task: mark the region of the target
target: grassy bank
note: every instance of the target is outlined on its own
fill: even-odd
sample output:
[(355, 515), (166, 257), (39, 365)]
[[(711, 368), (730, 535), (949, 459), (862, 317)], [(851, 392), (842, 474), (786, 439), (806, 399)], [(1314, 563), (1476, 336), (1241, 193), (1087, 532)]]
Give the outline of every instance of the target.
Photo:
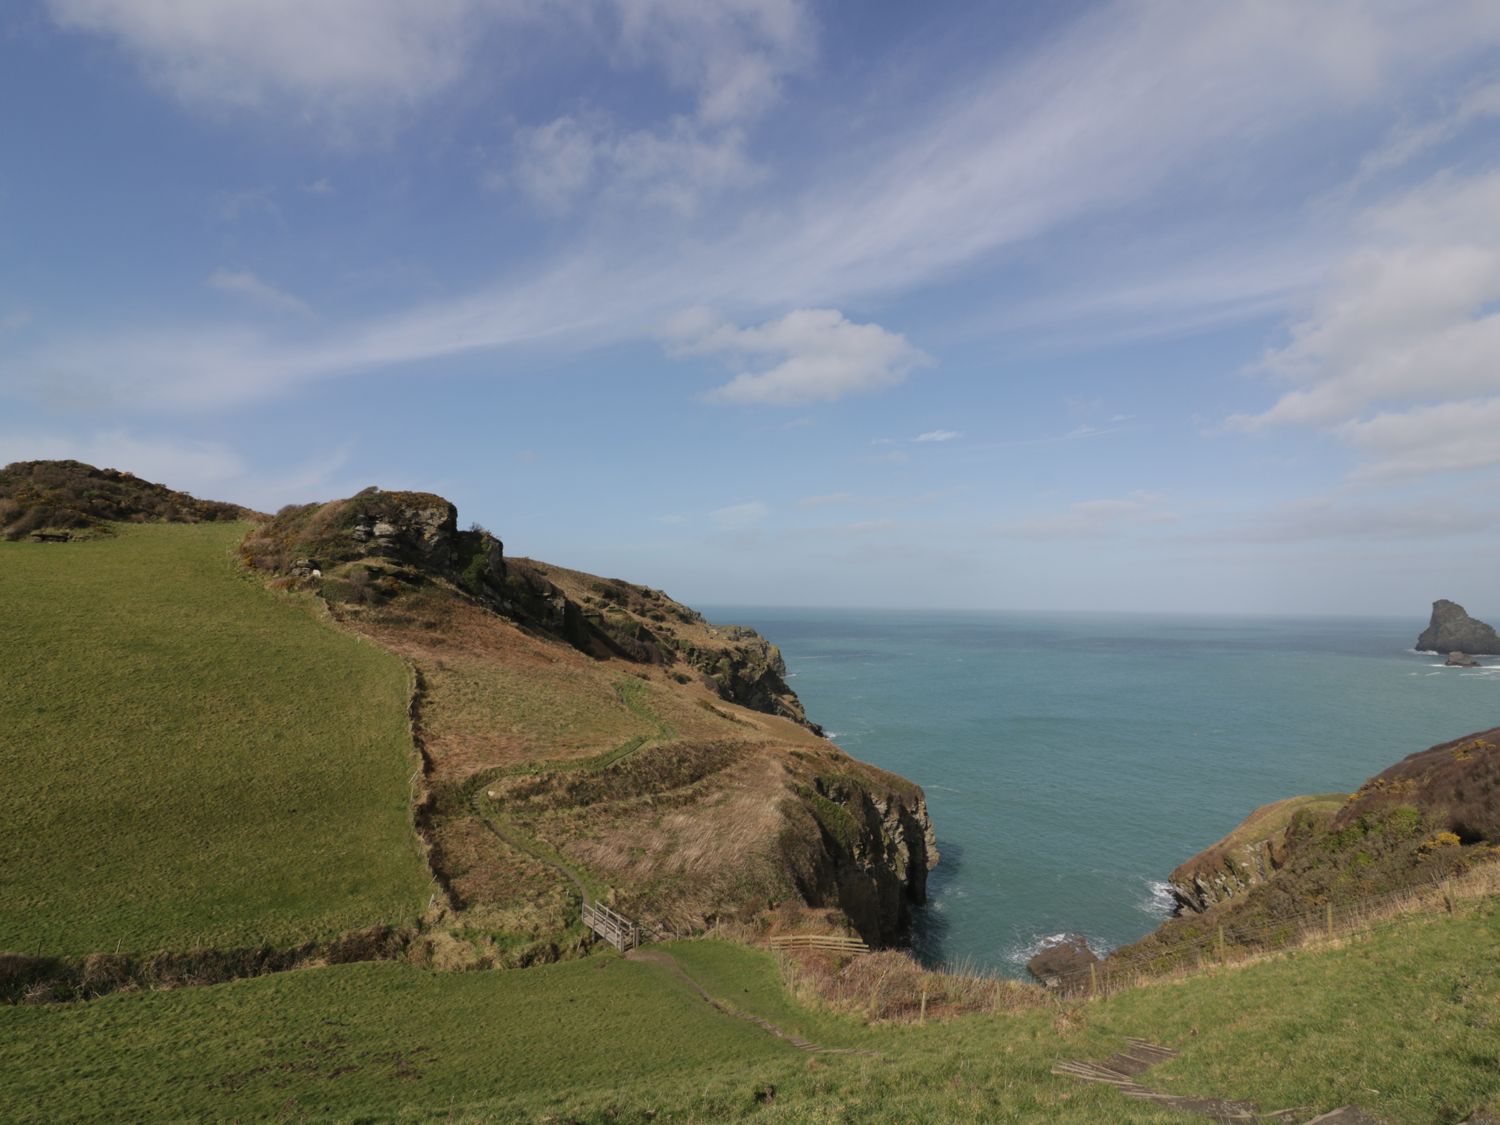
[(663, 946), (715, 998), (824, 1046), (860, 1048), (874, 1055), (811, 1054), (706, 1004), (668, 966), (624, 961), (612, 955), (524, 971), (444, 975), (388, 964), (310, 970), (198, 990), (112, 997), (86, 1005), (0, 1008), (0, 1111), (7, 1119), (324, 1116), (342, 1119), (416, 1118), (451, 1113), (456, 1119), (713, 1120), (753, 1116), (766, 1120), (903, 1122), (914, 1120), (1182, 1121), (1172, 1112), (1049, 1072), (1058, 1059), (1104, 1059), (1133, 1035), (1181, 1048), (1181, 1057), (1151, 1071), (1144, 1081), (1165, 1092), (1257, 1100), (1266, 1111), (1299, 1104), (1321, 1111), (1352, 1102), (1395, 1123), (1453, 1122), (1500, 1100), (1500, 906), (1492, 899), (1448, 916), (1408, 917), (1362, 940), (1143, 988), (1109, 999), (926, 1023), (871, 1025), (802, 1006), (783, 989), (772, 955), (710, 941)]
[(0, 738), (5, 756), (0, 778), (0, 951), (59, 954), (291, 943), (382, 922), (404, 922), (419, 914), (431, 888), (408, 826), (408, 777), (413, 769), (406, 728), (407, 672), (398, 659), (338, 631), (241, 575), (230, 559), (244, 524), (125, 526), (117, 538), (65, 544), (0, 543)]

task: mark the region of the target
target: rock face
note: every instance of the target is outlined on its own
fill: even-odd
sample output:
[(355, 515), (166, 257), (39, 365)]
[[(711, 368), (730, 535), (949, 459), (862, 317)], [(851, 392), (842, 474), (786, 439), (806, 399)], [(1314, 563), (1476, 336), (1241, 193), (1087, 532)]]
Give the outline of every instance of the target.
[(1500, 655), (1500, 636), (1493, 627), (1470, 617), (1463, 607), (1447, 599), (1434, 602), (1430, 622), (1416, 642), (1416, 649), (1435, 652), (1458, 652), (1471, 655), (1479, 654)]
[(809, 726), (801, 702), (785, 681), (786, 667), (780, 650), (754, 630), (740, 626), (727, 626), (716, 631), (725, 643), (722, 648), (702, 648), (690, 646), (682, 652), (687, 663), (707, 675), (715, 682), (722, 697), (753, 709), (779, 715)]
[(811, 904), (838, 905), (864, 940), (875, 946), (904, 945), (909, 941), (915, 908), (925, 902), (927, 875), (940, 859), (922, 791), (909, 783), (890, 789), (877, 789), (854, 777), (819, 778), (808, 797), (821, 828), (822, 848), (801, 894)]
[(1461, 651), (1450, 652), (1445, 662), (1445, 666), (1454, 667), (1461, 667), (1472, 668), (1481, 666), (1477, 660)]
[[(466, 653), (476, 666), (515, 660), (511, 675), (560, 712), (606, 688), (613, 707), (655, 718), (656, 735), (637, 737), (606, 766), (528, 771), (501, 783), (517, 745), (537, 759), (557, 753), (471, 715), (446, 728), (433, 762), (436, 802), (487, 769), (503, 771), (482, 792), (555, 848), (586, 866), (632, 915), (665, 932), (688, 932), (726, 917), (748, 921), (767, 911), (837, 909), (871, 946), (906, 945), (938, 851), (923, 792), (903, 778), (853, 760), (822, 738), (789, 685), (782, 652), (752, 628), (714, 625), (659, 590), (525, 559), (506, 559), (501, 541), (480, 527), (459, 531), (455, 507), (438, 495), (368, 489), (346, 500), (288, 508), (245, 538), (244, 561), (322, 598), (336, 619), (393, 648), (439, 683), (455, 653)], [(475, 809), (446, 807), (431, 819), (433, 865), (459, 911), (501, 903), (505, 877), (448, 857), (467, 854)], [(643, 820), (642, 807), (669, 810)]]
[[(1426, 886), (1495, 860), (1500, 833), (1500, 727), (1440, 744), (1411, 755), (1365, 782), (1353, 795), (1301, 799), (1262, 807), (1234, 833), (1172, 873), (1173, 888), (1185, 910), (1148, 937), (1111, 953), (1112, 964), (1184, 964), (1216, 930), (1230, 945), (1253, 949), (1268, 948), (1295, 935), (1309, 914), (1330, 903), (1338, 910)], [(1196, 915), (1203, 909), (1213, 910), (1208, 921)]]
[(1100, 959), (1089, 946), (1086, 938), (1079, 934), (1069, 933), (1050, 943), (1027, 962), (1027, 969), (1036, 980), (1050, 988), (1059, 988), (1074, 982)]
[(1289, 831), (1300, 818), (1327, 819), (1335, 815), (1344, 799), (1339, 794), (1325, 797), (1294, 797), (1260, 807), (1227, 836), (1178, 867), (1171, 874), (1168, 881), (1179, 912), (1202, 913), (1269, 880), (1286, 862)]

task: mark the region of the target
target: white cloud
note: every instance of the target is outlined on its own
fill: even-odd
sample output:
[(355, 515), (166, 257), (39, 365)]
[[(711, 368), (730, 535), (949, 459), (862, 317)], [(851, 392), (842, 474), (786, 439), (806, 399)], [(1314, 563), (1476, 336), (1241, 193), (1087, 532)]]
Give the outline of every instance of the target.
[(1358, 471), (1363, 476), (1386, 476), (1474, 468), (1500, 462), (1490, 450), (1500, 388), (1500, 206), (1500, 170), (1465, 177), (1441, 175), (1397, 199), (1368, 211), (1361, 225), (1365, 243), (1351, 254), (1309, 315), (1292, 328), (1290, 342), (1266, 355), (1261, 368), (1280, 381), (1296, 384), (1263, 413), (1231, 416), (1229, 425), (1249, 430), (1284, 424), (1322, 426), (1371, 460)]
[(662, 66), (673, 83), (696, 92), (698, 117), (707, 124), (721, 124), (748, 119), (759, 114), (778, 98), (784, 79), (809, 64), (816, 51), (816, 28), (802, 0), (716, 0), (711, 4), (696, 0), (614, 0), (620, 22), (619, 50), (637, 61), (653, 61)]
[(675, 316), (667, 327), (668, 351), (675, 356), (709, 355), (725, 357), (733, 362), (749, 363), (770, 358), (775, 361), (771, 367), (742, 372), (710, 394), (711, 399), (729, 403), (783, 405), (836, 400), (850, 394), (871, 392), (900, 384), (914, 367), (931, 362), (930, 358), (907, 342), (905, 337), (874, 324), (855, 324), (835, 309), (799, 309), (757, 327), (739, 328), (700, 308)]
[(1409, 476), (1435, 472), (1474, 470), (1500, 464), (1500, 397), (1452, 402), (1416, 408), (1405, 412), (1383, 412), (1367, 420), (1352, 420), (1335, 427), (1334, 434), (1370, 459), (1355, 475), (1362, 479)]
[(950, 441), (962, 436), (960, 432), (948, 430), (936, 430), (924, 432), (911, 440), (916, 443), (942, 443)]
[(802, 0), (583, 0), (551, 5), (534, 0), (180, 0), (44, 0), (55, 22), (66, 29), (109, 37), (133, 55), (148, 78), (190, 105), (271, 110), (291, 101), (305, 118), (334, 118), (356, 109), (416, 103), (457, 82), (483, 57), (491, 68), (504, 67), (496, 52), (480, 50), (491, 31), (537, 35), (546, 29), (603, 51), (621, 65), (659, 70), (671, 85), (694, 95), (696, 116), (710, 126), (751, 119), (776, 100), (785, 77), (805, 67), (815, 54), (816, 30)]
[(1076, 502), (1060, 513), (1024, 520), (1004, 522), (997, 525), (996, 530), (1007, 537), (1042, 540), (1107, 537), (1147, 526), (1174, 523), (1180, 517), (1162, 507), (1162, 497), (1153, 493), (1138, 491), (1121, 498), (1100, 499)]
[(718, 190), (747, 186), (762, 176), (747, 154), (745, 133), (738, 127), (709, 132), (687, 118), (678, 116), (662, 128), (620, 133), (601, 115), (576, 117), (568, 114), (541, 126), (521, 129), (516, 133), (517, 161), (510, 176), (490, 174), (491, 186), (500, 186), (510, 180), (545, 211), (561, 215), (595, 188), (610, 201), (658, 205), (685, 216), (696, 211), (705, 195)]
[(1405, 165), (1418, 156), (1453, 139), (1474, 122), (1500, 116), (1500, 83), (1491, 83), (1468, 90), (1451, 110), (1433, 119), (1419, 123), (1404, 123), (1393, 131), (1382, 146), (1365, 157), (1351, 186), (1351, 190), (1372, 178)]
[(146, 74), (188, 103), (262, 108), (289, 97), (310, 107), (327, 100), (337, 104), (417, 100), (450, 83), (463, 72), (473, 45), (472, 22), (478, 14), (520, 13), (527, 5), (476, 0), (315, 0), (46, 0), (54, 19), (64, 27), (114, 37), (136, 56)]
[(717, 527), (727, 530), (743, 529), (762, 522), (769, 515), (769, 507), (761, 501), (751, 501), (716, 509), (709, 514), (712, 521)]
[(249, 271), (233, 271), (221, 268), (212, 273), (205, 283), (218, 291), (248, 300), (263, 307), (277, 311), (311, 315), (310, 307), (300, 298), (276, 288)]
[(514, 182), (543, 209), (559, 212), (566, 211), (591, 183), (598, 158), (597, 145), (593, 132), (571, 116), (562, 116), (542, 126), (519, 131), (517, 135), (518, 159), (513, 174)]
[[(262, 327), (163, 325), (86, 332), (75, 326), (6, 363), (5, 382), (70, 382), (76, 391), (177, 406), (220, 406), (283, 392), (303, 381), (546, 339), (565, 349), (629, 340), (685, 304), (708, 303), (763, 317), (786, 307), (820, 308), (929, 283), (1027, 240), (1149, 196), (1164, 183), (1186, 194), (1202, 169), (1224, 160), (1256, 161), (1290, 132), (1392, 102), (1500, 42), (1500, 5), (1481, 0), (1377, 6), (1269, 1), (1256, 5), (1107, 4), (1063, 30), (1026, 58), (961, 81), (884, 130), (878, 142), (830, 155), (816, 183), (789, 198), (759, 200), (753, 211), (715, 223), (717, 234), (691, 241), (639, 227), (605, 236), (585, 224), (572, 251), (540, 264), (513, 263), (509, 272), (474, 290), (289, 341)], [(1192, 309), (1199, 286), (1164, 283), (1153, 315)], [(58, 0), (59, 10), (72, 10), (125, 13), (125, 0)], [(704, 71), (684, 44), (675, 80), (694, 90)], [(1250, 300), (1286, 292), (1279, 266), (1258, 279)], [(625, 53), (666, 50), (666, 32), (632, 40)], [(635, 19), (668, 18), (687, 9), (681, 5), (642, 5)], [(784, 16), (767, 43), (793, 42)], [(1212, 294), (1216, 309), (1247, 298), (1232, 292)], [(389, 3), (369, 8), (377, 22)]]

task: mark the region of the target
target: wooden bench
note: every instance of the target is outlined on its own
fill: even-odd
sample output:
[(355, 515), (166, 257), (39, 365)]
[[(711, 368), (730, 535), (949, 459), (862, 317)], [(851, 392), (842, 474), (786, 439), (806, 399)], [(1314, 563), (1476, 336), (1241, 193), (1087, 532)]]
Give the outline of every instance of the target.
[(67, 532), (56, 533), (40, 531), (35, 531), (31, 533), (30, 538), (37, 542), (71, 542), (72, 534)]

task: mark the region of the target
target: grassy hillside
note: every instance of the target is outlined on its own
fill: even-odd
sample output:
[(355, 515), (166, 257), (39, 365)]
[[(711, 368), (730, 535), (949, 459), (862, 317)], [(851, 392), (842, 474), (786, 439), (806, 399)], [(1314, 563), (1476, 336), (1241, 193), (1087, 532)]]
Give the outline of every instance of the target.
[(0, 951), (63, 953), (295, 942), (369, 924), (410, 920), (422, 910), (431, 888), (408, 825), (408, 780), (413, 767), (406, 727), (407, 673), (398, 658), (336, 630), (243, 576), (230, 557), (245, 524), (129, 525), (116, 538), (65, 544), (0, 543), (0, 733), (5, 767), (0, 775)]
[(914, 1120), (1183, 1121), (1184, 1116), (1049, 1072), (1058, 1059), (1104, 1059), (1135, 1035), (1180, 1048), (1182, 1056), (1151, 1071), (1144, 1081), (1172, 1093), (1257, 1100), (1265, 1111), (1300, 1104), (1318, 1112), (1352, 1102), (1394, 1123), (1454, 1122), (1500, 1100), (1500, 909), (1493, 898), (1450, 917), (1416, 916), (1343, 946), (1150, 986), (1098, 1002), (1077, 1002), (928, 1023), (869, 1025), (802, 1006), (785, 992), (770, 954), (711, 940), (667, 946), (679, 964), (716, 999), (828, 1047), (853, 1047), (873, 1054), (810, 1054), (702, 1002), (671, 966), (603, 957), (521, 971), (439, 975), (389, 963), (309, 970), (200, 989), (107, 998), (82, 1005), (0, 1008), (0, 1115), (10, 1120), (301, 1117), (491, 1120), (756, 1120), (905, 1122)]

